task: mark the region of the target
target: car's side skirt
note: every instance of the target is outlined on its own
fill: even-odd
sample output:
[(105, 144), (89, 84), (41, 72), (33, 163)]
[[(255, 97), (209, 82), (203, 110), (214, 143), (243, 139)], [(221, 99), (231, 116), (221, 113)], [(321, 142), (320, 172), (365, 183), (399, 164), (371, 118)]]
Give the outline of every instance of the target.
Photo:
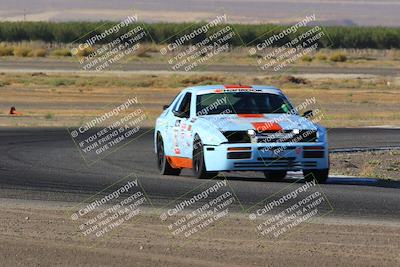
[(168, 161), (171, 166), (171, 167), (176, 168), (187, 168), (191, 169), (193, 165), (192, 160), (191, 158), (181, 157), (172, 156), (168, 156), (166, 157)]

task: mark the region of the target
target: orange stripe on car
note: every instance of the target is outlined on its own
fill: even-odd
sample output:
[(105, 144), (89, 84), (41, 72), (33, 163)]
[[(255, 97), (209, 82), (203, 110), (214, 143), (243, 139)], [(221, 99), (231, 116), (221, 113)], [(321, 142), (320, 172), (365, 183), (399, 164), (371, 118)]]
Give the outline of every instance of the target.
[(282, 130), (282, 128), (278, 123), (274, 122), (253, 122), (252, 124), (255, 130), (259, 132), (265, 131), (278, 132)]
[(265, 116), (262, 114), (238, 114), (237, 113), (238, 117), (245, 118), (262, 118)]
[(231, 151), (246, 151), (251, 150), (251, 147), (230, 147), (226, 150)]
[(171, 166), (171, 167), (176, 168), (192, 168), (192, 159), (183, 157), (169, 156), (166, 157), (168, 161)]

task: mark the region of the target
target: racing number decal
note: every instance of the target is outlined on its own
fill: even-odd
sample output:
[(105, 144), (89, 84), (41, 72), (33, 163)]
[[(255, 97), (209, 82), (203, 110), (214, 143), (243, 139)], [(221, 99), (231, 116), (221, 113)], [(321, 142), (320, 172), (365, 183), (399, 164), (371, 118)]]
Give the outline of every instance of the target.
[(179, 136), (180, 122), (181, 122), (180, 120), (176, 120), (174, 125), (173, 132), (173, 138), (174, 152), (176, 155), (180, 155), (181, 153), (179, 146)]
[(182, 154), (182, 150), (188, 149), (191, 147), (192, 133), (192, 124), (193, 123), (180, 120), (176, 120), (174, 125), (173, 134), (173, 138), (174, 152), (177, 156)]

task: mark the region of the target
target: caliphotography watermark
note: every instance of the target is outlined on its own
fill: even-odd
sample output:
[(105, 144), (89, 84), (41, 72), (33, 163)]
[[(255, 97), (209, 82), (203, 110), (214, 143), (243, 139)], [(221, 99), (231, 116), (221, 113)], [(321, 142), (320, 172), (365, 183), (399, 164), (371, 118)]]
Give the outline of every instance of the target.
[(272, 71), (276, 72), (281, 71), (302, 59), (307, 60), (309, 56), (314, 53), (319, 49), (328, 47), (332, 45), (332, 42), (329, 36), (327, 35), (322, 26), (309, 26), (316, 22), (316, 14), (312, 14), (306, 16), (301, 20), (294, 24), (285, 28), (278, 32), (271, 32), (263, 34), (248, 44), (250, 47), (248, 51), (250, 57), (256, 57), (256, 63), (259, 68), (264, 71)]
[(237, 199), (234, 192), (226, 179), (217, 179), (216, 177), (211, 180), (194, 189), (180, 197), (163, 208), (160, 217), (161, 222), (165, 225), (168, 232), (176, 239), (185, 242), (195, 236), (198, 236), (223, 221), (234, 208), (232, 206), (240, 204)]
[(91, 240), (102, 240), (118, 229), (122, 225), (128, 222), (132, 222), (139, 219), (145, 205), (151, 205), (151, 201), (149, 200), (136, 175), (129, 175), (98, 193), (89, 198), (72, 209), (72, 213), (70, 214), (70, 218), (77, 226), (79, 233), (83, 236)]
[(138, 96), (125, 97), (120, 103), (106, 107), (106, 111), (82, 123), (77, 127), (68, 129), (70, 135), (78, 149), (82, 157), (87, 164), (91, 164), (116, 151), (116, 150), (133, 141), (149, 131), (145, 127), (148, 116)]
[(296, 182), (276, 193), (272, 196), (260, 202), (248, 210), (249, 214), (248, 217), (251, 222), (255, 223), (256, 227), (256, 231), (259, 236), (268, 240), (275, 240), (283, 237), (310, 222), (328, 214), (333, 211), (333, 208), (317, 183), (315, 179), (308, 179), (304, 184)]
[[(100, 71), (109, 70), (114, 65), (120, 63), (125, 59), (134, 55), (140, 51), (141, 47), (141, 43), (152, 38), (145, 29), (138, 21), (138, 15), (134, 13), (114, 25), (107, 27), (99, 32), (98, 29), (87, 34), (74, 43), (75, 46), (71, 49), (71, 54), (78, 57), (81, 68), (86, 71)], [(79, 40), (80, 44), (76, 44)]]
[(229, 51), (235, 39), (240, 39), (240, 38), (232, 26), (227, 24), (228, 20), (227, 14), (221, 14), (223, 15), (218, 15), (206, 23), (199, 26), (194, 25), (186, 30), (167, 39), (167, 40), (163, 42), (167, 44), (159, 49), (161, 56), (167, 57), (167, 61), (170, 68), (175, 71), (190, 71), (197, 70), (201, 67), (209, 63), (213, 59), (224, 53)]

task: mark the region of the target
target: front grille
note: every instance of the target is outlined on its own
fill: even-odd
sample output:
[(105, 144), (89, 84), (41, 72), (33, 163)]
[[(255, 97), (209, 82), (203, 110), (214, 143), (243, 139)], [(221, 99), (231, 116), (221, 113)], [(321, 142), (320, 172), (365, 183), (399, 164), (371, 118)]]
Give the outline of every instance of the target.
[(304, 151), (303, 154), (303, 158), (324, 158), (324, 151)]
[(302, 164), (304, 168), (311, 167), (317, 167), (317, 162), (315, 161), (311, 161), (307, 162), (303, 162)]
[(307, 142), (316, 142), (317, 140), (317, 131), (313, 130), (301, 130), (298, 134), (294, 134), (291, 130), (284, 130), (286, 131), (274, 132), (276, 133), (266, 132), (259, 132), (257, 135), (257, 142), (260, 143), (281, 143), (288, 142), (292, 143)]
[(251, 158), (251, 152), (228, 152), (227, 154), (227, 158), (230, 159), (247, 159)]

